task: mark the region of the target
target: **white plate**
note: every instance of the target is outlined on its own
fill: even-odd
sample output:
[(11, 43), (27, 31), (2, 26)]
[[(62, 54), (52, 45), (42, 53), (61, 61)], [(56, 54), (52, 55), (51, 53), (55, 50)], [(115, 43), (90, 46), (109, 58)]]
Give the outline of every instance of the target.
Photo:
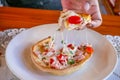
[[(10, 70), (19, 78), (23, 80), (61, 80), (99, 80), (105, 79), (105, 78), (109, 76), (114, 69), (116, 65), (117, 61), (116, 51), (115, 50), (111, 44), (107, 41), (105, 37), (102, 35), (92, 30), (88, 29), (80, 31), (71, 31), (69, 36), (67, 32), (64, 33), (68, 36), (68, 42), (74, 40), (73, 42), (77, 44), (77, 43), (82, 42), (86, 42), (86, 33), (88, 37), (87, 39), (89, 40), (87, 42), (92, 44), (94, 49), (94, 53), (90, 60), (89, 60), (87, 64), (83, 65), (83, 67), (79, 70), (72, 74), (64, 76), (57, 76), (47, 73), (42, 72), (35, 67), (31, 61), (30, 54), (30, 49), (33, 44), (42, 39), (49, 36), (54, 34), (58, 28), (58, 25), (56, 24), (45, 24), (47, 25), (43, 25), (32, 28), (25, 31), (17, 35), (9, 44), (6, 50), (6, 56), (5, 54), (7, 64)], [(61, 39), (59, 34), (58, 38), (60, 38)], [(56, 33), (58, 34), (60, 33)]]

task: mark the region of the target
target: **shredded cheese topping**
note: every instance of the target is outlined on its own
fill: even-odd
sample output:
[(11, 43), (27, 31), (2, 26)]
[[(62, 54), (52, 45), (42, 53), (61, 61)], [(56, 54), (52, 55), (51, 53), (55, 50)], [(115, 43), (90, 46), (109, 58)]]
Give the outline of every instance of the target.
[(42, 66), (47, 67), (58, 69), (62, 69), (66, 68), (71, 65), (73, 65), (79, 62), (85, 58), (87, 54), (91, 54), (93, 53), (93, 49), (91, 45), (87, 44), (76, 46), (76, 45), (69, 43), (71, 44), (65, 44), (65, 42), (63, 48), (60, 49), (56, 51), (54, 48), (54, 40), (52, 40), (50, 41), (49, 42), (44, 44), (45, 43), (41, 44), (44, 46), (44, 51), (42, 52), (41, 53), (40, 49), (39, 45), (38, 45), (33, 48), (36, 48), (32, 51), (38, 56), (38, 59), (36, 61), (40, 62)]

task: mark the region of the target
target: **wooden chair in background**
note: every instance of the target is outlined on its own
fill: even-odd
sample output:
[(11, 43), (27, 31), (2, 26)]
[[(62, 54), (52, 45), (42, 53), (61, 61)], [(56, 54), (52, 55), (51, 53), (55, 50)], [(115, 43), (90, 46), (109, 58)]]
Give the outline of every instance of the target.
[(114, 15), (119, 15), (120, 17), (120, 0), (102, 0), (103, 4), (104, 5), (107, 12), (107, 14)]

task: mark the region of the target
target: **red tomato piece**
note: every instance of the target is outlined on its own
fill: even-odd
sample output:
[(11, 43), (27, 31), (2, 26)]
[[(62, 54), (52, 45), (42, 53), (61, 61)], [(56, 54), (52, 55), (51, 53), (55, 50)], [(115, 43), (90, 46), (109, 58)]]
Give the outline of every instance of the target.
[(88, 47), (87, 45), (86, 50), (86, 52), (89, 53), (93, 53), (93, 48), (92, 47)]
[(72, 24), (78, 24), (82, 22), (82, 18), (81, 20), (80, 16), (71, 16), (68, 18), (68, 22)]
[(65, 61), (66, 60), (59, 60), (59, 62), (63, 65)]
[[(68, 57), (66, 56), (68, 55), (59, 54), (57, 57), (57, 58), (59, 61), (65, 59), (64, 60), (66, 59), (66, 61)], [(62, 58), (63, 58), (64, 59), (62, 59)]]
[(57, 58), (61, 64), (65, 62), (65, 60), (69, 59), (68, 58), (68, 56), (67, 55), (59, 54), (57, 57)]
[(68, 44), (67, 47), (69, 48), (74, 49), (74, 46), (72, 44)]
[(51, 58), (50, 60), (50, 64), (52, 64), (54, 61), (55, 60)]
[(61, 54), (60, 53), (57, 57), (58, 60), (62, 60), (61, 59), (63, 55)]

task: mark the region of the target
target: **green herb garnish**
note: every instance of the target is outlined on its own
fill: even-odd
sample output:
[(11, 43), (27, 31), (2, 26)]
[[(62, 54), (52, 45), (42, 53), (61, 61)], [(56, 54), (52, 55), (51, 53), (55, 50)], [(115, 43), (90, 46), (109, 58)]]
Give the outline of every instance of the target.
[(65, 40), (61, 40), (62, 45), (63, 44), (67, 44), (63, 41)]
[(74, 53), (72, 51), (68, 51), (72, 54)]
[(62, 39), (61, 43), (64, 44), (64, 41)]
[(68, 62), (68, 64), (72, 65), (73, 64), (76, 62), (72, 59), (69, 59)]

